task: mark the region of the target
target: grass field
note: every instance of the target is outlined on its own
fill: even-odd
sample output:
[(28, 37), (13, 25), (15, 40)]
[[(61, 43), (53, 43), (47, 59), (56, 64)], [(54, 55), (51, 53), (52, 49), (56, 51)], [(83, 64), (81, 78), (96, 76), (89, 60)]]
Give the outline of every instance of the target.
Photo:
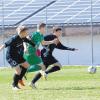
[(34, 73), (32, 73), (28, 74), (28, 80), (26, 82), (26, 87), (23, 87), (23, 89), (19, 91), (13, 91), (11, 88), (11, 83), (12, 79), (13, 71), (12, 69), (1, 69), (0, 72), (0, 100), (100, 100), (100, 69), (99, 67), (96, 74), (91, 74), (87, 73), (87, 67), (78, 67), (66, 66), (68, 67), (63, 67), (63, 69), (61, 71), (51, 74), (48, 76), (48, 80), (46, 81), (42, 79), (37, 83), (37, 88), (39, 89), (31, 89), (28, 85), (28, 84), (31, 80), (34, 75)]

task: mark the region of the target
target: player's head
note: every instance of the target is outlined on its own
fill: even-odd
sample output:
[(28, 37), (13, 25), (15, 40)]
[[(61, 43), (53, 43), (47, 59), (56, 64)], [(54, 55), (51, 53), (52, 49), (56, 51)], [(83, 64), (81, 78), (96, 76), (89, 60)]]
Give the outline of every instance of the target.
[(57, 37), (61, 36), (62, 32), (62, 29), (59, 27), (53, 27), (53, 35), (54, 33)]
[(40, 32), (43, 34), (45, 34), (46, 30), (46, 24), (44, 23), (40, 23), (38, 26), (39, 33)]
[(18, 34), (21, 38), (25, 38), (28, 34), (27, 31), (28, 29), (24, 26), (19, 26), (16, 30)]

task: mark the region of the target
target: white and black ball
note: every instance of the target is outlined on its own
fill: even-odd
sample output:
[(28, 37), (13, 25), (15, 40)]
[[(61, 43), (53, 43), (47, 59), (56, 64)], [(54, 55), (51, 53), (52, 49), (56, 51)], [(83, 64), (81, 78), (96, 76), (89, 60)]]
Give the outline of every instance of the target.
[(96, 73), (96, 69), (97, 71), (96, 67), (92, 66), (89, 66), (88, 68), (88, 72), (92, 74)]

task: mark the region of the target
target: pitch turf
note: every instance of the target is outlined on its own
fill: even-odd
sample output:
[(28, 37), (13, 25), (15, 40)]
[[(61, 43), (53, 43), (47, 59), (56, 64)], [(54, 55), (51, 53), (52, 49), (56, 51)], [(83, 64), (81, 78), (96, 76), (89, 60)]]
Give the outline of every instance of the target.
[(92, 75), (87, 73), (87, 67), (76, 67), (69, 66), (65, 67), (62, 67), (64, 68), (60, 71), (49, 75), (47, 81), (45, 81), (42, 79), (38, 82), (37, 87), (38, 89), (35, 90), (30, 88), (28, 85), (28, 84), (34, 75), (34, 73), (28, 74), (28, 80), (26, 82), (26, 87), (19, 91), (13, 91), (11, 88), (11, 83), (12, 79), (13, 71), (12, 69), (0, 69), (0, 100), (100, 100), (100, 68), (98, 68), (97, 73)]

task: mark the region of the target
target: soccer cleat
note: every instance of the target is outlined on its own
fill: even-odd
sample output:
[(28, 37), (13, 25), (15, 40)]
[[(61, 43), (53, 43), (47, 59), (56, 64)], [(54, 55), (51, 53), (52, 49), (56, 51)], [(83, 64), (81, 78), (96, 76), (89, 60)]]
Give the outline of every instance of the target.
[(15, 91), (22, 89), (17, 86), (12, 86), (12, 90), (16, 90)]
[(36, 89), (35, 83), (34, 85), (31, 81), (31, 83), (29, 83), (29, 86), (33, 88), (34, 89)]
[(23, 81), (24, 80), (19, 80), (19, 82), (18, 82), (21, 86), (25, 86), (25, 85)]

